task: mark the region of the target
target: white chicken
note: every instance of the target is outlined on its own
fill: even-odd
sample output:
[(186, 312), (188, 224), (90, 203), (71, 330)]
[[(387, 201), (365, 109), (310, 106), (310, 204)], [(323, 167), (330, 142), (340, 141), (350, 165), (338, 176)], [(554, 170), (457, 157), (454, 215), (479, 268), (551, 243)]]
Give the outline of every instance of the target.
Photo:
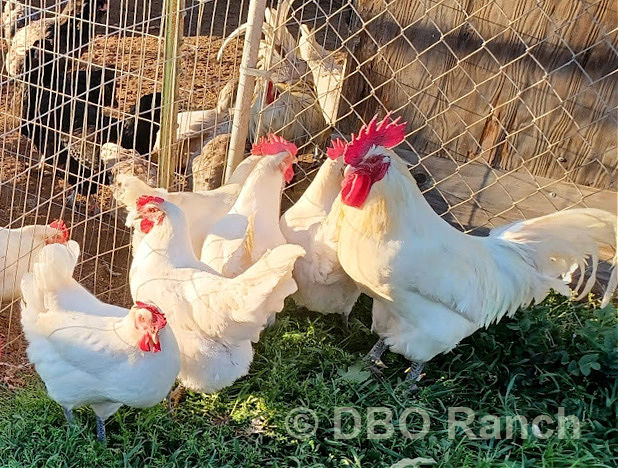
[(301, 247), (288, 244), (280, 246), (268, 252), (256, 263), (239, 276), (229, 279), (217, 274), (213, 269), (197, 260), (191, 247), (184, 214), (177, 206), (158, 197), (144, 196), (137, 201), (137, 208), (141, 219), (140, 228), (146, 234), (137, 251), (130, 268), (130, 288), (134, 300), (148, 300), (157, 303), (165, 313), (178, 340), (181, 358), (180, 382), (187, 388), (206, 393), (216, 392), (247, 374), (253, 355), (251, 341), (264, 327), (272, 311), (283, 309), (283, 300), (297, 289), (292, 276), (293, 263), (305, 253)]
[(298, 51), (301, 58), (307, 62), (312, 75), (317, 94), (317, 98), (323, 113), (326, 123), (330, 126), (334, 126), (337, 118), (342, 89), (344, 74), (344, 67), (343, 63), (338, 63), (335, 59), (334, 53), (323, 48), (316, 40), (315, 35), (306, 24), (300, 24), (300, 37), (298, 45)]
[(57, 243), (66, 243), (69, 238), (69, 231), (65, 224), (62, 220), (56, 220), (47, 225), (31, 225), (16, 229), (0, 228), (0, 301), (10, 301), (20, 297), (20, 285), (23, 275), (30, 270), (40, 251), (46, 244)]
[(35, 20), (39, 18), (40, 14), (39, 12), (35, 12), (31, 7), (17, 0), (7, 0), (3, 6), (2, 21), (3, 33), (3, 37), (7, 44), (10, 45), (11, 41), (17, 30), (21, 29), (25, 26), (27, 22)]
[(266, 94), (263, 98), (264, 89), (260, 84), (256, 85), (257, 91), (250, 111), (249, 126), (249, 136), (252, 141), (269, 133), (276, 133), (291, 141), (303, 141), (313, 138), (319, 145), (326, 136), (326, 124), (312, 85), (303, 80), (286, 83), (268, 81), (266, 85)]
[[(344, 156), (347, 164), (341, 194), (332, 208), (339, 211), (338, 257), (345, 271), (374, 299), (373, 328), (381, 338), (369, 355), (376, 361), (387, 347), (413, 361), (407, 380), (413, 382), (419, 377), (423, 364), (438, 354), (447, 352), (472, 333), (515, 313), (519, 307), (543, 300), (551, 289), (569, 296), (568, 280), (575, 269), (583, 269), (588, 258), (592, 265), (591, 277), (582, 288), (583, 277), (575, 288), (581, 297), (589, 292), (594, 283), (600, 248), (616, 249), (616, 216), (598, 209), (574, 209), (512, 224), (492, 231), (488, 237), (477, 237), (465, 234), (450, 226), (433, 211), (420, 192), (404, 163), (391, 149), (403, 141), (405, 125), (387, 116), (377, 124), (377, 116), (347, 145)], [(608, 302), (616, 283), (615, 266), (603, 302)]]
[(175, 204), (184, 212), (189, 228), (191, 243), (196, 256), (199, 256), (205, 238), (213, 224), (227, 213), (234, 203), (244, 182), (261, 157), (251, 156), (241, 162), (232, 174), (228, 183), (214, 190), (199, 192), (169, 192), (161, 188), (153, 188), (137, 177), (126, 174), (119, 174), (116, 179), (113, 191), (114, 197), (120, 205), (126, 207), (128, 213), (126, 221), (126, 226), (134, 228), (132, 242), (133, 251), (136, 251), (143, 237), (143, 233), (139, 230), (139, 222), (136, 211), (136, 202), (141, 195), (151, 195), (161, 197)]
[(328, 157), (320, 168), (309, 186), (297, 202), (284, 213), (280, 220), (281, 230), (288, 242), (300, 245), (308, 252), (296, 261), (293, 274), (299, 289), (293, 296), (294, 301), (299, 305), (324, 314), (334, 313), (341, 314), (346, 321), (360, 293), (358, 286), (344, 271), (337, 258), (336, 229), (336, 219), (332, 223), (328, 217), (333, 203), (339, 194), (343, 177), (343, 152), (345, 148), (345, 141), (337, 139), (327, 150)]
[[(320, 134), (327, 126), (313, 87), (313, 77), (309, 70), (306, 62), (298, 56), (298, 44), (286, 27), (291, 6), (290, 2), (284, 0), (279, 3), (279, 9), (266, 8), (263, 28), (265, 39), (261, 40), (258, 55), (257, 69), (260, 76), (256, 81), (249, 121), (249, 136), (252, 142), (270, 133), (276, 133), (290, 141), (305, 141), (313, 138), (318, 145), (326, 137), (326, 133)], [(246, 24), (243, 24), (224, 41), (217, 56), (220, 61), (222, 55), (222, 51), (231, 40), (246, 30)]]
[(6, 56), (6, 71), (12, 77), (16, 77), (21, 73), (25, 71), (24, 68), (27, 54), (34, 46), (41, 48), (40, 41), (44, 40), (52, 34), (53, 28), (57, 21), (54, 17), (49, 18), (38, 18), (22, 28), (15, 31), (12, 36)]
[(72, 277), (79, 254), (79, 245), (73, 240), (66, 245), (54, 244), (43, 247), (32, 273), (25, 274), (21, 286), (23, 295), (21, 321), (28, 344), (27, 354), (46, 386), (49, 396), (62, 406), (68, 421), (72, 422), (72, 409), (89, 404), (96, 414), (98, 439), (102, 442), (105, 438), (104, 421), (123, 405), (141, 408), (153, 406), (165, 398), (174, 383), (180, 367), (178, 344), (170, 328), (166, 326), (166, 318), (156, 306), (145, 302), (138, 302), (129, 310), (99, 301)]
[(264, 137), (252, 146), (251, 155), (263, 156), (243, 185), (239, 195), (230, 211), (216, 223), (212, 227), (204, 242), (201, 253), (201, 261), (222, 275), (229, 278), (239, 275), (261, 258), (266, 251), (287, 243), (281, 231), (279, 225), (281, 194), (286, 182), (290, 182), (294, 175), (292, 165), (296, 160), (297, 146), (276, 135), (269, 135), (268, 139)]

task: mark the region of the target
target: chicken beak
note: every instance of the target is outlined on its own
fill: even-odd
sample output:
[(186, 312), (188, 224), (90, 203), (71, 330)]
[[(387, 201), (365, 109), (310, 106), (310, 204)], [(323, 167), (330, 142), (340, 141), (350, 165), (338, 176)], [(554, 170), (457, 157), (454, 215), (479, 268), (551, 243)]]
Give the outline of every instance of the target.
[(353, 170), (352, 166), (348, 165), (347, 164), (344, 170), (344, 177), (346, 177), (350, 174), (351, 174)]

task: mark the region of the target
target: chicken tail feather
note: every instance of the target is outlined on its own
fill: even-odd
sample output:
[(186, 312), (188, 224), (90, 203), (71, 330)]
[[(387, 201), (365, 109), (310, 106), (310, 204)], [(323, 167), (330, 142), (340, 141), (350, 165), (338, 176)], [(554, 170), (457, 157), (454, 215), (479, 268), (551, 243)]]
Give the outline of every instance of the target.
[[(297, 291), (297, 286), (292, 277), (292, 271), (296, 260), (304, 255), (305, 251), (302, 247), (291, 244), (284, 244), (267, 252), (253, 265), (240, 275), (235, 278), (226, 293), (226, 299), (235, 302), (227, 304), (231, 310), (230, 321), (236, 325), (227, 329), (228, 336), (233, 336), (238, 339), (250, 339), (255, 341), (271, 316), (283, 309), (285, 298)], [(199, 323), (204, 330), (210, 326), (210, 320), (209, 323)], [(243, 297), (247, 299), (239, 302), (238, 297)], [(232, 293), (235, 289), (238, 293)]]
[[(599, 209), (582, 208), (563, 211), (525, 221), (517, 222), (491, 231), (490, 236), (506, 241), (541, 275), (549, 279), (562, 278), (566, 284), (571, 283), (573, 273), (579, 272), (579, 280), (573, 290), (580, 300), (590, 292), (596, 281), (600, 256), (600, 252), (611, 251), (611, 274), (602, 299), (602, 305), (609, 303), (618, 283), (616, 264), (618, 257), (616, 250), (617, 240), (617, 219), (615, 215)], [(588, 279), (584, 281), (588, 265), (591, 269)]]
[(21, 282), (22, 300), (21, 304), (22, 316), (22, 323), (25, 329), (31, 324), (36, 323), (38, 313), (44, 313), (46, 309), (45, 304), (46, 293), (56, 290), (71, 281), (73, 273), (80, 252), (79, 243), (69, 240), (66, 245), (56, 243), (45, 246), (41, 251), (31, 273), (26, 273), (23, 277)]
[(58, 244), (51, 244), (44, 247), (41, 251), (33, 269), (35, 286), (44, 293), (56, 291), (65, 286), (72, 283), (74, 270), (80, 253), (80, 248), (77, 242), (69, 240), (66, 245)]

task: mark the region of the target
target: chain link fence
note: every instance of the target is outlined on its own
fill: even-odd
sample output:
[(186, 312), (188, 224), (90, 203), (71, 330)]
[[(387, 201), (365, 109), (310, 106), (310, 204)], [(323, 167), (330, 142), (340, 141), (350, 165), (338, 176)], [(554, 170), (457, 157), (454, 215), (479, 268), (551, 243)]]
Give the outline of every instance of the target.
[[(262, 134), (276, 132), (295, 142), (300, 148), (297, 174), (284, 193), (284, 208), (298, 198), (323, 160), (325, 147), (332, 136), (347, 137), (375, 114), (391, 111), (408, 121), (406, 142), (398, 148), (433, 208), (461, 230), (480, 234), (493, 226), (574, 206), (598, 207), (616, 212), (618, 21), (616, 6), (610, 1), (571, 1), (493, 0), (483, 2), (383, 0), (332, 0), (274, 1), (267, 5), (265, 18), (254, 18), (263, 30), (255, 66), (241, 65), (244, 27), (250, 0), (187, 0), (178, 3), (181, 25), (176, 57), (165, 56), (166, 6), (162, 1), (94, 0), (5, 0), (3, 7), (3, 67), (0, 82), (0, 218), (3, 227), (18, 228), (63, 217), (84, 252), (76, 277), (103, 300), (125, 305), (131, 301), (126, 281), (130, 259), (130, 232), (112, 198), (110, 168), (101, 158), (102, 144), (112, 141), (137, 150), (152, 185), (160, 179), (162, 149), (170, 147), (171, 189), (191, 190), (200, 176), (192, 160), (214, 135), (231, 133), (235, 109), (245, 109), (249, 119), (245, 150)], [(24, 352), (17, 301), (5, 301), (0, 308), (0, 336), (6, 368), (17, 369)], [(174, 100), (179, 128), (159, 137), (162, 101), (157, 94), (167, 87), (163, 76), (166, 60), (176, 60)], [(251, 99), (235, 102), (240, 71), (256, 78)], [(218, 108), (215, 118), (192, 129), (190, 112)], [(210, 178), (223, 179), (223, 169)], [(230, 141), (223, 138), (223, 154)]]

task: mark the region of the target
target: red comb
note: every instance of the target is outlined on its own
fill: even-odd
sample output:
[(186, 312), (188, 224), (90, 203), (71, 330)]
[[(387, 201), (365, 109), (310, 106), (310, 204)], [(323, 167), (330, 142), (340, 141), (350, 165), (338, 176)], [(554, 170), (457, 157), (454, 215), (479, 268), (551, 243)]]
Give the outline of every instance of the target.
[(164, 202), (165, 201), (163, 198), (155, 196), (149, 195), (143, 195), (138, 198), (138, 199), (136, 203), (136, 207), (138, 211), (142, 208), (147, 204), (151, 203), (156, 204), (160, 204)]
[(261, 137), (256, 144), (254, 144), (251, 150), (251, 155), (258, 155), (262, 156), (267, 155), (273, 155), (282, 152), (287, 151), (293, 155), (296, 155), (298, 148), (294, 143), (289, 142), (282, 137), (274, 134), (270, 134), (266, 137)]
[(359, 163), (369, 150), (374, 146), (382, 146), (386, 148), (393, 148), (402, 142), (405, 137), (405, 130), (406, 122), (400, 123), (401, 117), (391, 121), (391, 111), (379, 122), (377, 122), (378, 115), (375, 115), (369, 123), (362, 126), (357, 135), (353, 134), (351, 142), (347, 144), (344, 157), (346, 164), (354, 165)]
[(143, 301), (136, 301), (136, 306), (141, 309), (145, 309), (151, 312), (153, 317), (152, 318), (155, 325), (157, 329), (161, 329), (167, 325), (166, 319), (163, 313), (159, 308), (154, 305), (142, 302)]
[(335, 140), (331, 140), (331, 146), (327, 148), (326, 152), (328, 157), (333, 160), (337, 159), (344, 154), (347, 144), (344, 140), (338, 138)]
[(65, 240), (65, 241), (69, 239), (69, 231), (66, 225), (62, 219), (59, 219), (52, 221), (49, 225), (50, 228), (59, 230), (62, 234)]

